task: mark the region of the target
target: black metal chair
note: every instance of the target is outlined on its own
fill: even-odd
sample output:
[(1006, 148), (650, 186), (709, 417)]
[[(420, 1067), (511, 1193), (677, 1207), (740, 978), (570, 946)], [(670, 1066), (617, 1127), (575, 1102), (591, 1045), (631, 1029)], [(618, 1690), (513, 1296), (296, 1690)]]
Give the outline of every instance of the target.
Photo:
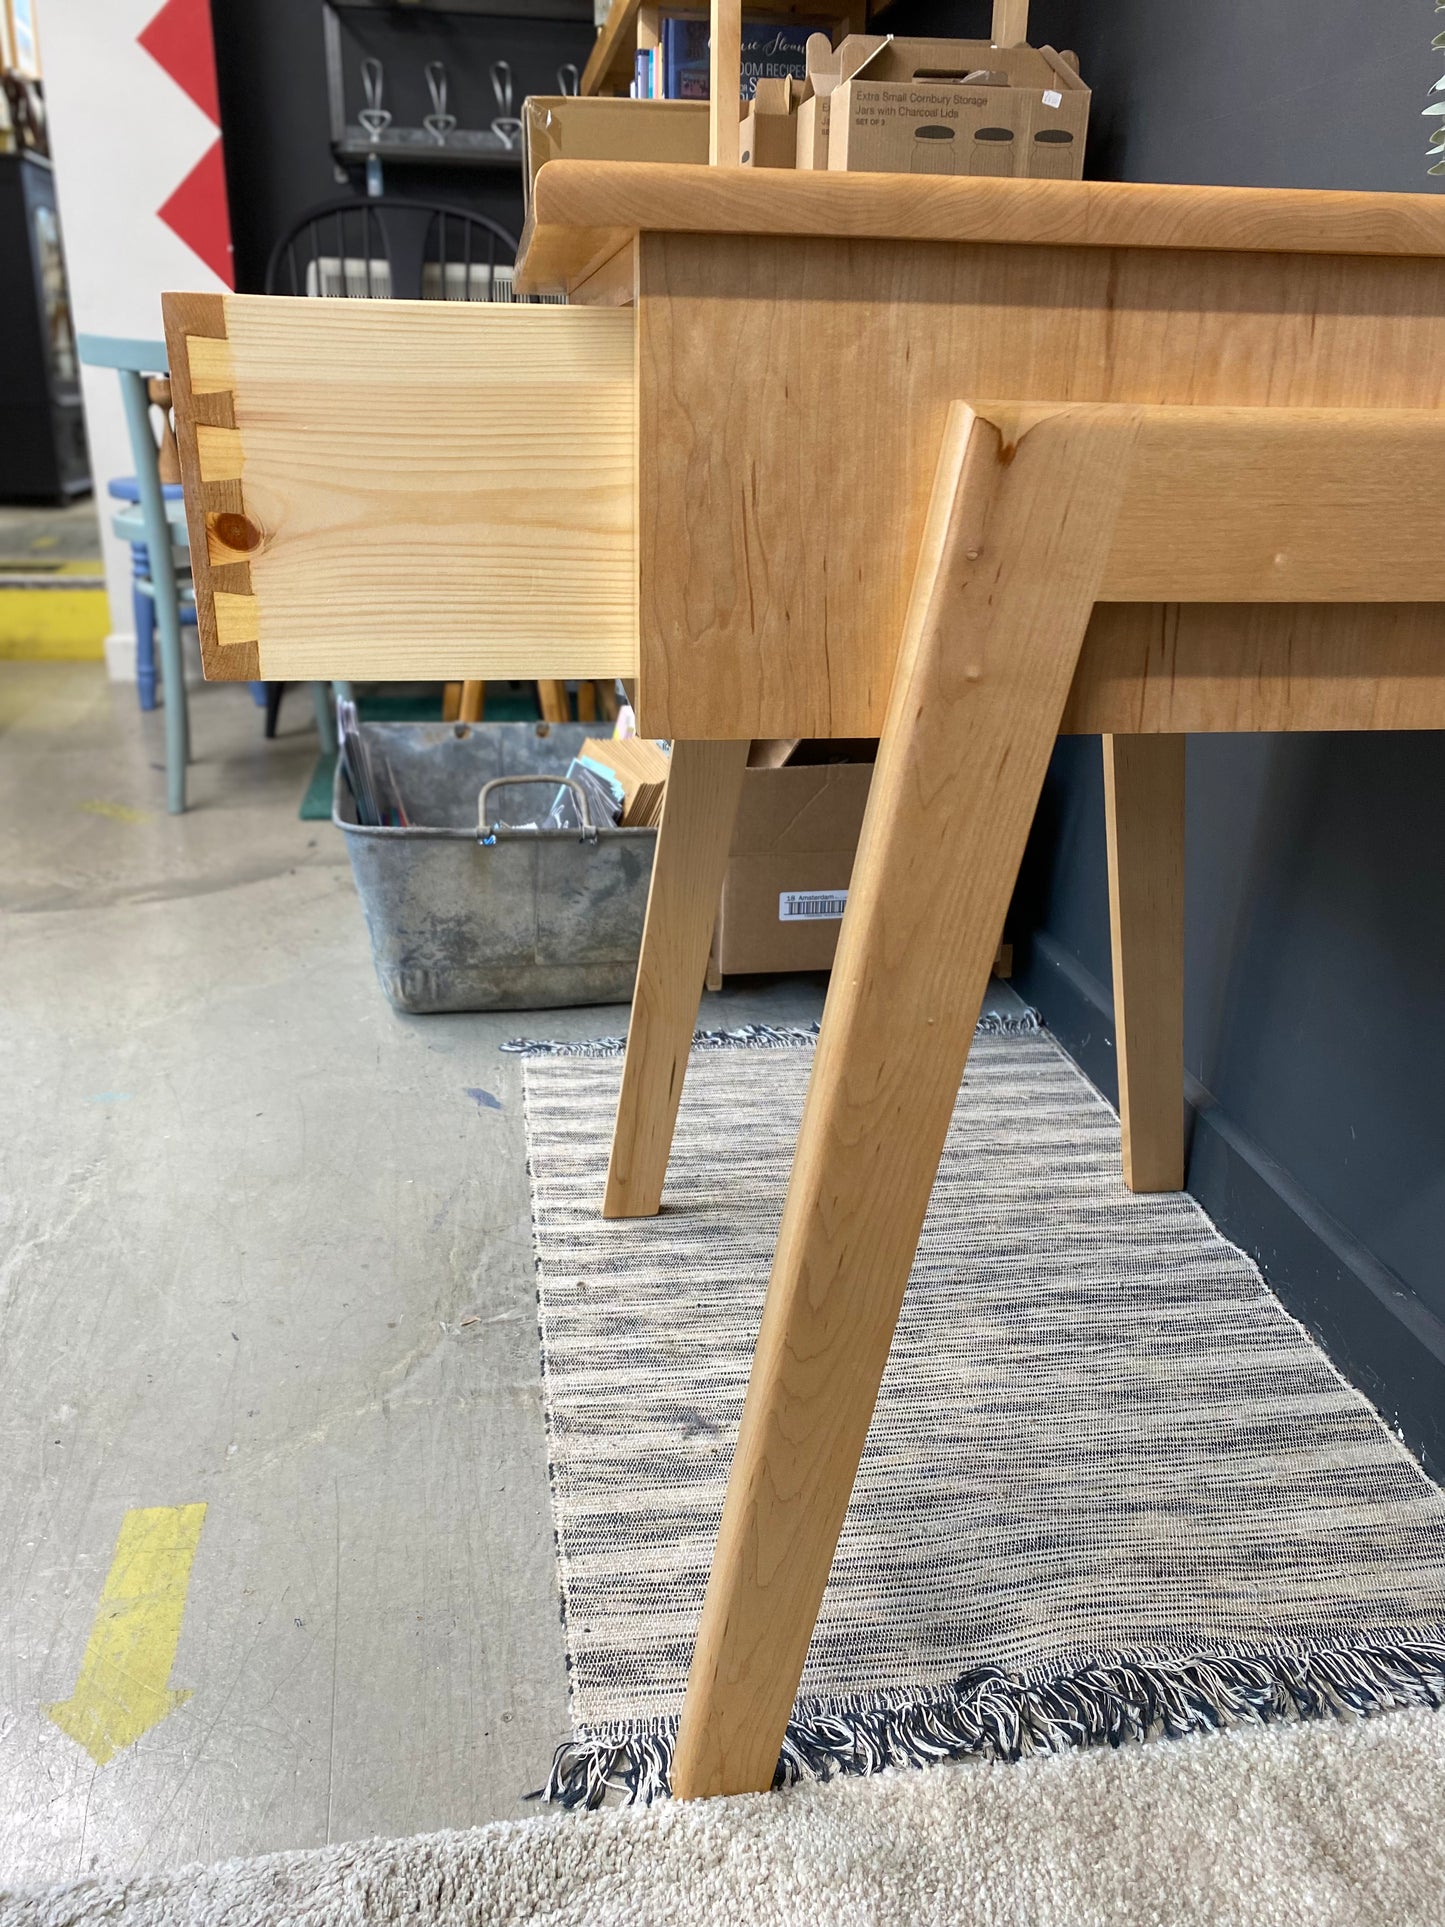
[(306, 211), (274, 247), (266, 270), (265, 291), (269, 294), (356, 298), (479, 300), (514, 300), (512, 274), (517, 248), (516, 237), (487, 217), (456, 208), (392, 195), (344, 198), (320, 204)]

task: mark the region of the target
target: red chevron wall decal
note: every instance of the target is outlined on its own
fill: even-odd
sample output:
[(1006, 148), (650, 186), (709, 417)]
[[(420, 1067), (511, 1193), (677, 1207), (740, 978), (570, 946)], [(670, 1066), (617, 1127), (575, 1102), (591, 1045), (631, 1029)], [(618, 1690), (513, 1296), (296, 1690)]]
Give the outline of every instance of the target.
[(218, 128), (220, 124), (218, 93), (208, 0), (168, 0), (138, 36), (138, 42)]
[[(138, 36), (139, 43), (219, 130), (220, 114), (209, 0), (167, 0)], [(221, 140), (216, 140), (156, 213), (228, 287), (234, 287), (234, 270)]]
[(156, 213), (206, 264), (229, 287), (234, 287), (234, 279), (222, 145), (218, 138)]

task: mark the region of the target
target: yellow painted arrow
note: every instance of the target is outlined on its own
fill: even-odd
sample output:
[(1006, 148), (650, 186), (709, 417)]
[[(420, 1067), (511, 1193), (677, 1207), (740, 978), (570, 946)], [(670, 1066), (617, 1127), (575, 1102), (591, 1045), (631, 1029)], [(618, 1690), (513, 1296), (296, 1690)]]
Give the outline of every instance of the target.
[(167, 1685), (179, 1639), (193, 1561), (207, 1508), (202, 1504), (136, 1509), (125, 1514), (74, 1692), (69, 1700), (46, 1706), (46, 1715), (102, 1766), (191, 1697), (190, 1690), (171, 1690)]

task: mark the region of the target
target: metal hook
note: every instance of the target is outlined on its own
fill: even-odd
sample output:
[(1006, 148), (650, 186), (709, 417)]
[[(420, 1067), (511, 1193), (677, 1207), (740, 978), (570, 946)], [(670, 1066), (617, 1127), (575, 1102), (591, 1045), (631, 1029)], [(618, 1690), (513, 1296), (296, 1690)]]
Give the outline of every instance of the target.
[(384, 83), (384, 71), (381, 61), (373, 57), (366, 57), (361, 64), (362, 81), (367, 103), (359, 112), (358, 121), (374, 142), (393, 119), (391, 113), (382, 106)]
[(456, 117), (447, 111), (448, 89), (447, 71), (444, 62), (436, 60), (426, 63), (425, 75), (434, 110), (424, 117), (423, 126), (439, 144), (444, 144), (446, 135), (456, 127)]
[(557, 70), (557, 80), (559, 91), (564, 96), (568, 95), (577, 96), (580, 92), (580, 71), (574, 63), (566, 63)]
[(507, 60), (497, 60), (490, 69), (490, 75), (500, 115), (491, 122), (491, 131), (509, 150), (519, 142), (523, 123), (513, 115), (514, 93), (512, 71)]

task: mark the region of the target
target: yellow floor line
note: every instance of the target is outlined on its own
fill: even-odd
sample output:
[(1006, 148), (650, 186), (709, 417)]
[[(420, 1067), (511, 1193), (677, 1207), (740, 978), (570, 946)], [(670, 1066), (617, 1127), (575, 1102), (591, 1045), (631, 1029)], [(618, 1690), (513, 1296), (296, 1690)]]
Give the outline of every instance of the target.
[(105, 589), (0, 587), (0, 660), (102, 660), (105, 638), (109, 628), (109, 604)]
[(72, 1697), (44, 1708), (47, 1716), (102, 1766), (191, 1697), (190, 1690), (171, 1690), (167, 1684), (177, 1649), (193, 1563), (207, 1507), (201, 1504), (129, 1510), (125, 1516)]

